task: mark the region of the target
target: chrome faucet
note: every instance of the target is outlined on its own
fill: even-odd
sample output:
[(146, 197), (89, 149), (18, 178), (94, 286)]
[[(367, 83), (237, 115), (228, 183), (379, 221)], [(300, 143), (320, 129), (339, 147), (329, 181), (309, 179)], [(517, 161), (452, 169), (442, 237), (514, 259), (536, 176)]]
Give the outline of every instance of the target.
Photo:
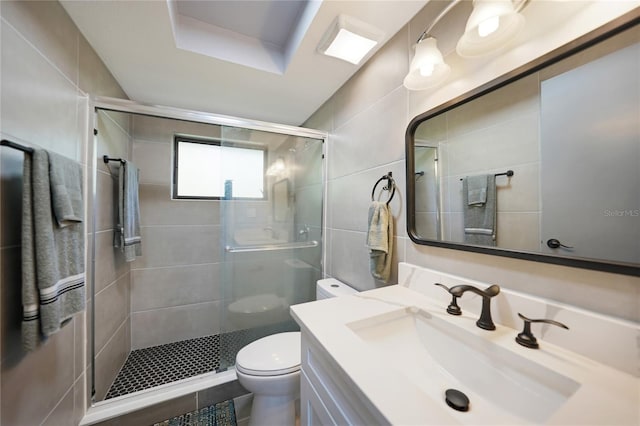
[(299, 240), (302, 241), (308, 241), (310, 229), (308, 225), (303, 225), (299, 231), (298, 232)]
[(540, 348), (537, 340), (531, 331), (531, 323), (544, 323), (554, 325), (568, 330), (570, 328), (560, 322), (548, 319), (531, 319), (526, 317), (518, 312), (518, 316), (524, 321), (524, 327), (522, 332), (518, 334), (515, 339), (517, 343), (523, 346), (534, 349)]
[(470, 291), (479, 295), (482, 297), (482, 308), (480, 317), (476, 323), (477, 327), (487, 330), (495, 330), (495, 325), (492, 320), (490, 308), (490, 304), (491, 298), (499, 294), (501, 288), (497, 285), (492, 285), (484, 290), (482, 290), (470, 285), (459, 285), (449, 288), (437, 282), (436, 285), (443, 287), (453, 296), (452, 302), (447, 309), (447, 312), (454, 315), (460, 315), (461, 311), (457, 304), (457, 298), (461, 297), (465, 292)]

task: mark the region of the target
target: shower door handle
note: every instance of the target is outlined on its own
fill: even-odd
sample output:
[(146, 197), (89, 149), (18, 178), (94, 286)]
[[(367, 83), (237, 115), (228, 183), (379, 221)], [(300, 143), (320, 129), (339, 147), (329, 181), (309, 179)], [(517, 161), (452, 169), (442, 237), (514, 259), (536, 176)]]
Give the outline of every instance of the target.
[(561, 243), (558, 239), (552, 238), (550, 239), (548, 239), (546, 243), (548, 247), (554, 249), (562, 247), (562, 248), (566, 248), (571, 249), (575, 247), (565, 245)]

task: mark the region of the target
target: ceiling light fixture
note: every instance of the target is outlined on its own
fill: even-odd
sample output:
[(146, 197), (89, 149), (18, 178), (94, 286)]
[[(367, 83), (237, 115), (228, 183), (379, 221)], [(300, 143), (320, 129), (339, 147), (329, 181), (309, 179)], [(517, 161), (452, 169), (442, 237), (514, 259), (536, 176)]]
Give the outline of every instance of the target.
[(437, 85), (444, 81), (450, 72), (450, 67), (444, 61), (442, 54), (438, 48), (436, 38), (429, 37), (418, 42), (414, 47), (415, 52), (414, 57), (411, 63), (409, 72), (403, 82), (404, 86), (411, 90), (423, 90)]
[(368, 24), (351, 17), (344, 15), (339, 15), (333, 22), (323, 37), (317, 49), (320, 53), (341, 59), (356, 65), (360, 63), (367, 55), (382, 39), (384, 34), (376, 28)]
[(456, 50), (461, 57), (474, 57), (483, 56), (495, 52), (505, 45), (522, 29), (525, 19), (515, 8), (511, 0), (474, 0), (472, 13), (467, 22), (464, 33), (457, 43)]
[[(506, 45), (524, 25), (524, 17), (518, 13), (527, 5), (530, 0), (521, 0), (515, 7), (512, 0), (473, 0), (473, 10), (466, 24), (465, 32), (459, 40), (456, 47), (457, 53), (463, 57), (477, 57), (493, 53)], [(410, 66), (409, 72), (405, 78), (403, 84), (408, 90), (424, 90), (441, 84), (449, 74), (450, 68), (444, 61), (443, 56), (437, 47), (436, 40), (430, 33), (437, 23), (454, 7), (463, 0), (453, 0), (434, 20), (430, 26), (422, 33), (414, 46), (415, 53)]]

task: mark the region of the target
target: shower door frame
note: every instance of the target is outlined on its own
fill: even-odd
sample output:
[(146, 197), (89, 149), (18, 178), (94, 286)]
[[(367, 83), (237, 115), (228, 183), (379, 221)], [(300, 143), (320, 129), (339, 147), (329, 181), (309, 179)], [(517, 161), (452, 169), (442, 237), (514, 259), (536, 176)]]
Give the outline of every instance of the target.
[[(97, 190), (97, 148), (98, 144), (97, 125), (97, 116), (98, 110), (135, 114), (200, 123), (241, 128), (322, 140), (322, 159), (327, 160), (327, 150), (328, 132), (289, 125), (273, 123), (193, 110), (144, 103), (116, 98), (91, 95), (89, 99), (88, 142), (92, 144), (93, 158), (88, 160), (93, 170), (90, 192), (92, 202), (90, 206), (92, 219), (91, 233), (95, 236), (96, 228)], [(94, 295), (95, 283), (96, 246), (94, 237), (90, 249), (91, 273), (89, 277), (92, 294), (90, 323), (91, 334), (87, 341), (91, 362), (90, 377), (91, 405), (88, 409), (84, 421), (88, 416), (97, 420), (113, 417), (114, 413), (122, 414), (178, 396), (180, 391), (165, 392), (172, 383), (141, 392), (140, 404), (120, 404), (135, 398), (128, 395), (110, 400), (95, 401), (95, 293)], [(327, 161), (322, 161), (322, 170), (321, 235), (324, 236), (326, 215), (327, 177)], [(194, 385), (187, 388), (189, 393), (212, 384), (203, 380), (197, 380), (202, 376), (194, 376)], [(326, 277), (326, 245), (323, 240), (321, 260), (322, 275)], [(221, 383), (235, 379), (235, 370), (230, 372)], [(145, 398), (146, 394), (151, 394), (159, 389), (163, 389), (155, 395)], [(207, 375), (213, 375), (222, 373), (207, 373)], [(119, 404), (122, 410), (117, 409)]]

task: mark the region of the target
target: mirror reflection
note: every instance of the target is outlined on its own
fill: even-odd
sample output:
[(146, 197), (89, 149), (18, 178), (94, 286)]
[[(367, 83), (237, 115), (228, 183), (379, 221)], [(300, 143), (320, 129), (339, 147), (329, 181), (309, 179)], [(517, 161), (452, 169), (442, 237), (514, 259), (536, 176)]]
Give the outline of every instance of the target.
[(636, 26), (589, 48), (471, 101), (463, 101), (439, 114), (424, 113), (409, 126), (414, 130), (408, 146), (411, 151), (407, 171), (413, 175), (413, 193), (409, 197), (409, 233), (415, 241), (425, 244), (436, 241), (483, 247), (494, 247), (520, 253), (532, 253), (639, 265), (640, 261), (640, 91), (640, 28)]

